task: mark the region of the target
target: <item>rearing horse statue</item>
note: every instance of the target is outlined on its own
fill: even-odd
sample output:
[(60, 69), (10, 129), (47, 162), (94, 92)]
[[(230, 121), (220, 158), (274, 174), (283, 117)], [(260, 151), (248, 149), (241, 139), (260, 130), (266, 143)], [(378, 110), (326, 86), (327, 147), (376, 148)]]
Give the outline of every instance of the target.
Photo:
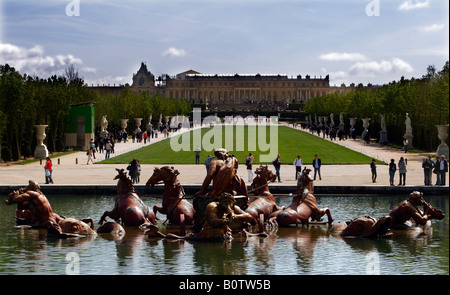
[(112, 211), (105, 211), (100, 220), (100, 225), (109, 217), (117, 221), (121, 219), (125, 226), (139, 226), (145, 223), (149, 223), (156, 224), (156, 219), (155, 214), (151, 211), (149, 207), (145, 205), (135, 192), (134, 187), (131, 180), (124, 171), (124, 169), (116, 169), (118, 173), (114, 180), (118, 179), (117, 188), (117, 196), (115, 200), (115, 205)]
[(307, 224), (310, 219), (320, 221), (321, 217), (326, 214), (328, 218), (328, 222), (330, 225), (333, 221), (329, 208), (319, 209), (316, 199), (313, 194), (313, 180), (309, 177), (310, 169), (305, 168), (302, 173), (298, 182), (297, 194), (293, 195), (292, 203), (286, 208), (272, 213), (269, 219), (269, 225), (288, 226), (292, 224)]
[(177, 177), (179, 175), (179, 171), (170, 166), (165, 166), (160, 168), (155, 167), (153, 175), (147, 180), (146, 186), (154, 187), (154, 185), (162, 181), (165, 185), (163, 197), (162, 206), (154, 205), (153, 210), (156, 217), (157, 212), (164, 214), (166, 214), (168, 219), (171, 224), (179, 224), (183, 233), (185, 225), (192, 225), (194, 213), (193, 205), (184, 198), (184, 191)]
[(276, 179), (276, 175), (269, 169), (267, 165), (262, 165), (255, 170), (256, 176), (253, 180), (251, 186), (255, 197), (250, 198), (250, 203), (248, 207), (245, 211), (253, 217), (252, 224), (259, 224), (259, 232), (262, 232), (263, 230), (264, 221), (268, 220), (270, 215), (271, 214), (276, 211), (284, 209), (284, 207), (278, 207), (275, 202), (275, 198), (269, 190), (268, 182), (274, 182)]

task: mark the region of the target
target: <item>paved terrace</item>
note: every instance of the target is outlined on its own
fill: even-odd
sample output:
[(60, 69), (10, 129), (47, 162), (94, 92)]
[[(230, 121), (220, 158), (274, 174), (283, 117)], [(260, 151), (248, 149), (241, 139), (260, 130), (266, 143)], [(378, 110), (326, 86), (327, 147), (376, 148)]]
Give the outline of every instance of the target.
[[(377, 183), (372, 183), (369, 163), (361, 165), (328, 165), (324, 162), (321, 169), (322, 180), (316, 179), (315, 184), (315, 194), (359, 194), (372, 193), (407, 194), (414, 190), (419, 190), (427, 194), (449, 194), (449, 181), (447, 172), (446, 186), (424, 186), (423, 177), (423, 170), (421, 166), (425, 154), (405, 153), (400, 150), (373, 143), (365, 145), (363, 141), (350, 139), (343, 141), (332, 141), (338, 144), (388, 163), (392, 157), (397, 163), (401, 156), (407, 158), (406, 186), (389, 186), (388, 165), (378, 165), (377, 170), (378, 174)], [(18, 187), (25, 186), (30, 179), (38, 181), (42, 186), (43, 193), (77, 193), (114, 194), (116, 182), (113, 178), (117, 175), (115, 168), (121, 168), (126, 169), (127, 164), (118, 165), (104, 164), (86, 164), (87, 158), (85, 151), (53, 158), (53, 176), (54, 184), (45, 185), (43, 163), (36, 162), (25, 165), (12, 165), (0, 167), (0, 194), (5, 194)], [(206, 175), (206, 170), (203, 164), (193, 165), (171, 165), (180, 171), (179, 179), (188, 195), (198, 191)], [(272, 192), (281, 194), (294, 193), (296, 185), (295, 174), (295, 169), (292, 163), (295, 159), (286, 159), (281, 155), (282, 162), (287, 164), (281, 166), (280, 170), (282, 183), (274, 183), (270, 185)], [(152, 174), (155, 166), (161, 167), (165, 165), (141, 165), (142, 170), (140, 180), (140, 184), (136, 185), (136, 191), (143, 193), (161, 193), (162, 187), (155, 187), (153, 191), (145, 187), (145, 183)], [(115, 144), (115, 152), (112, 157), (143, 147), (144, 143), (133, 143), (129, 141)], [(237, 173), (249, 184), (245, 165), (241, 164)], [(146, 145), (165, 139), (160, 135), (158, 139), (152, 139)], [(106, 154), (97, 154), (97, 161), (103, 159)], [(398, 184), (399, 176), (397, 171), (394, 184)], [(312, 169), (312, 162), (303, 164)], [(432, 176), (432, 183), (436, 182), (436, 175)], [(194, 151), (192, 153), (192, 162), (195, 163)], [(268, 166), (274, 170), (273, 165)]]

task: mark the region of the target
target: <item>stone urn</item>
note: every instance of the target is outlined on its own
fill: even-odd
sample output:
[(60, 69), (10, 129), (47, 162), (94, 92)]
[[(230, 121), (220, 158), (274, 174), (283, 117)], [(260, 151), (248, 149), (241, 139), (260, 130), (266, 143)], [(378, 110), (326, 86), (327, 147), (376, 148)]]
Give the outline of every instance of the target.
[(371, 118), (364, 118), (362, 119), (363, 123), (363, 126), (365, 130), (363, 131), (368, 131), (369, 125), (370, 127), (370, 122)]
[(127, 125), (128, 119), (121, 119), (121, 124), (122, 132), (124, 132), (127, 127)]
[(48, 150), (46, 146), (43, 142), (46, 138), (45, 129), (49, 125), (33, 125), (36, 129), (36, 133), (37, 145), (34, 152), (34, 158), (37, 159), (44, 159), (49, 156), (48, 155)]
[(440, 157), (442, 155), (446, 156), (445, 157), (445, 158), (449, 158), (449, 148), (447, 144), (446, 145), (446, 141), (448, 137), (449, 126), (448, 124), (446, 125), (436, 125), (436, 126), (438, 130), (438, 137), (441, 141), (440, 145), (438, 147), (436, 152), (436, 156)]
[(350, 119), (350, 123), (351, 129), (354, 129), (354, 127), (356, 124), (356, 119), (358, 118), (348, 118)]
[(134, 118), (136, 127), (135, 132), (136, 134), (142, 131), (141, 130), (140, 128), (142, 119), (142, 118)]

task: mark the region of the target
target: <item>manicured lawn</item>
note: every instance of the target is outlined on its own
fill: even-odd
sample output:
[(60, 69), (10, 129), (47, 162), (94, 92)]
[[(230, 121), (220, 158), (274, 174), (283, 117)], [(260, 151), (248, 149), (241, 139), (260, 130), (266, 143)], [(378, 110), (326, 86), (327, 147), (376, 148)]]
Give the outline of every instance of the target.
[[(321, 160), (323, 164), (370, 164), (371, 158), (362, 154), (302, 131), (283, 126), (278, 127), (278, 138), (274, 137), (275, 133), (270, 134), (270, 127), (259, 127), (252, 130), (250, 126), (250, 138), (249, 134), (249, 126), (226, 129), (219, 126), (201, 129), (201, 148), (200, 163), (204, 162), (208, 154), (213, 154), (213, 146), (226, 148), (235, 155), (241, 165), (245, 165), (245, 158), (250, 151), (255, 158), (254, 164), (270, 163), (275, 158), (278, 149), (283, 164), (291, 164), (299, 154), (302, 158), (303, 163), (310, 165), (316, 153)], [(195, 164), (194, 141), (193, 130), (182, 137), (175, 137), (171, 140), (167, 139), (131, 152), (100, 162), (102, 163), (121, 164), (128, 163), (133, 159), (139, 159), (141, 164)], [(262, 128), (266, 130), (266, 148), (258, 142), (260, 136), (264, 135)], [(260, 161), (260, 155), (269, 155), (269, 151), (275, 156), (265, 161)], [(186, 150), (174, 151), (174, 147), (179, 150), (183, 143)]]

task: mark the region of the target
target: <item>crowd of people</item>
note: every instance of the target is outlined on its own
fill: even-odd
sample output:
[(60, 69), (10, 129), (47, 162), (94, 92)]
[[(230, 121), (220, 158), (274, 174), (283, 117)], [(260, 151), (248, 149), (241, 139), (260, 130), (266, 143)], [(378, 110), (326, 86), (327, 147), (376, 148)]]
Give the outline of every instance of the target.
[[(169, 127), (162, 125), (158, 128), (149, 130), (142, 132), (133, 132), (130, 137), (125, 129), (125, 131), (120, 130), (115, 134), (111, 131), (105, 136), (99, 136), (90, 141), (88, 150), (86, 151), (87, 159), (87, 165), (95, 163), (96, 155), (105, 153), (105, 159), (109, 159), (111, 154), (114, 153), (114, 147), (116, 143), (127, 142), (131, 136), (131, 142), (139, 142), (150, 143), (150, 138), (158, 138), (158, 134), (163, 134), (165, 138), (169, 136)], [(443, 154), (439, 158), (437, 155), (434, 161), (430, 155), (423, 160), (422, 165), (424, 176), (424, 185), (446, 185), (446, 174), (448, 171), (448, 162)], [(393, 158), (388, 165), (389, 175), (389, 185), (394, 186), (397, 173), (398, 172), (398, 185), (402, 186), (406, 185), (406, 178), (408, 161), (406, 157), (400, 157), (397, 163)], [(302, 123), (300, 128), (309, 129), (311, 133), (316, 132), (318, 136), (328, 137), (332, 140), (336, 140), (336, 136), (341, 140), (346, 140), (349, 136), (354, 138), (355, 134), (354, 130), (349, 130), (348, 135), (345, 131), (338, 128), (320, 127), (314, 126), (310, 124)], [(253, 171), (254, 157), (251, 153), (244, 159), (248, 177), (248, 182), (251, 183), (256, 174)], [(311, 164), (314, 171), (314, 181), (317, 177), (322, 180), (321, 170), (322, 160), (315, 154)], [(139, 161), (134, 159), (128, 168), (133, 167), (130, 171), (130, 177), (133, 173), (132, 179), (134, 183), (139, 183), (140, 167)], [(301, 173), (304, 162), (299, 154), (294, 160), (292, 164), (294, 167), (294, 179), (297, 180), (299, 173)], [(48, 157), (44, 167), (46, 183), (53, 183), (52, 172), (52, 162)], [(282, 183), (280, 171), (282, 166), (281, 157), (279, 153), (272, 163), (274, 169), (279, 183)], [(373, 183), (377, 183), (377, 160), (373, 158), (370, 164), (371, 177)], [(195, 154), (195, 164), (200, 164), (200, 157), (201, 149), (197, 146), (194, 150)], [(216, 157), (209, 154), (204, 163), (208, 173), (211, 161)], [(236, 169), (239, 165), (239, 161), (234, 156)], [(293, 123), (293, 128), (297, 127), (298, 123)], [(436, 176), (433, 184), (433, 173)], [(406, 153), (407, 149), (403, 149)]]
[(448, 171), (448, 164), (446, 160), (444, 154), (439, 157), (437, 155), (434, 161), (430, 154), (428, 157), (424, 159), (422, 163), (422, 167), (424, 171), (424, 185), (432, 185), (433, 174), (437, 175), (436, 176), (436, 180), (435, 185), (446, 185), (446, 174)]

